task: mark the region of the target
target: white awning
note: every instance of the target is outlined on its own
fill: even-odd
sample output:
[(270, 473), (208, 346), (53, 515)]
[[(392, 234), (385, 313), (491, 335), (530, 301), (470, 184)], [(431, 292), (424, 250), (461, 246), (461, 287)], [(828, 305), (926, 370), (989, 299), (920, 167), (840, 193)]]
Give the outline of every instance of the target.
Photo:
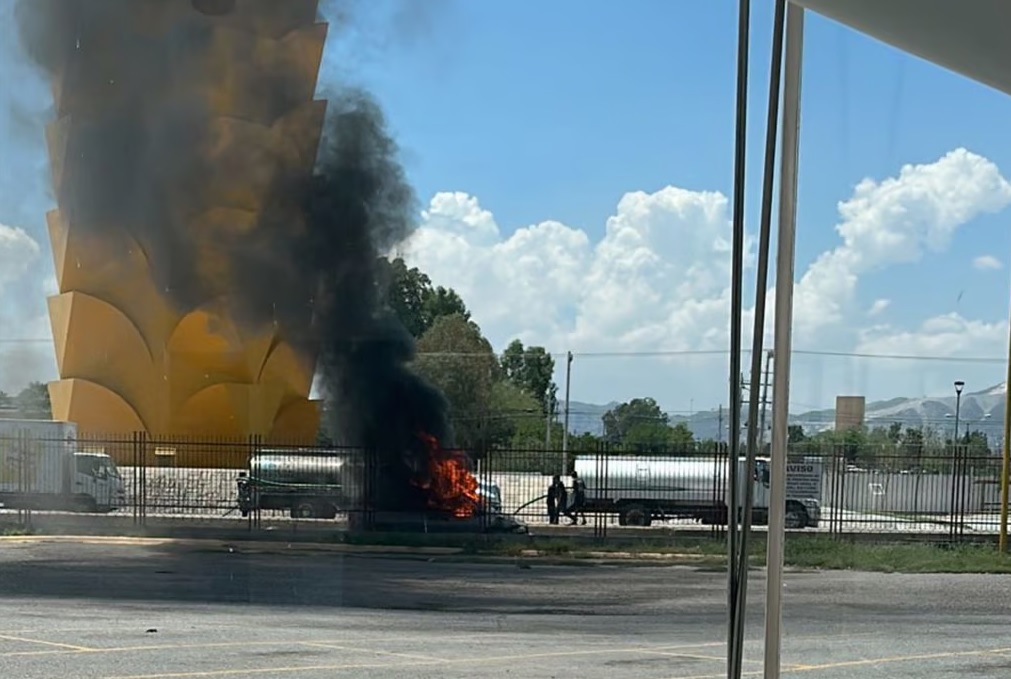
[(888, 44), (1011, 95), (1011, 0), (791, 0), (802, 6)]

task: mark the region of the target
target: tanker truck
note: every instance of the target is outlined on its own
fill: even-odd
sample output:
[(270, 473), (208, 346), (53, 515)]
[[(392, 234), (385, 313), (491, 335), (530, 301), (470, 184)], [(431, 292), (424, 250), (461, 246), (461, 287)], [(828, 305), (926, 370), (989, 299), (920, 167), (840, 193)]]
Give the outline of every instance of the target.
[(46, 420), (24, 420), (0, 419), (0, 506), (5, 509), (22, 509), (91, 512), (109, 512), (124, 505), (124, 484), (114, 461), (106, 453), (78, 451), (77, 423)]
[(238, 479), (238, 507), (243, 517), (255, 510), (286, 510), (292, 518), (311, 518), (334, 519), (341, 509), (350, 506), (355, 478), (352, 455), (338, 451), (303, 450), (287, 451), (263, 450), (250, 455), (247, 471), (241, 472)]
[[(331, 519), (354, 505), (357, 482), (362, 473), (353, 454), (341, 450), (326, 451), (314, 450), (262, 450), (250, 456), (248, 470), (240, 473), (238, 481), (238, 505), (241, 515), (245, 517), (255, 509), (287, 511), (292, 518), (308, 518)], [(501, 492), (497, 484), (481, 480), (477, 490), (480, 506), (489, 514), (502, 514)]]
[[(617, 514), (620, 526), (649, 526), (653, 521), (680, 518), (694, 519), (706, 524), (727, 524), (728, 515), (728, 458), (707, 457), (656, 458), (578, 456), (575, 460), (575, 471), (586, 485), (585, 513)], [(818, 462), (788, 465), (786, 513), (786, 527), (793, 529), (818, 526), (820, 520), (821, 470)], [(753, 523), (761, 525), (768, 521), (770, 471), (768, 458), (757, 458), (754, 477), (747, 479), (746, 462), (743, 458), (739, 461), (739, 497), (742, 504), (747, 483), (753, 484)]]

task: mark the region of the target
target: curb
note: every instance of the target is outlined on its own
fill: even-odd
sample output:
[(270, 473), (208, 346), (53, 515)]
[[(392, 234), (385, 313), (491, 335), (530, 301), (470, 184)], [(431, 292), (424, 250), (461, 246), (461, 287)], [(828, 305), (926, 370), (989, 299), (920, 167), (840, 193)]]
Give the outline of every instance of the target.
[(122, 546), (174, 546), (194, 548), (218, 548), (242, 553), (267, 552), (325, 552), (350, 554), (391, 555), (405, 554), (424, 556), (448, 556), (462, 553), (462, 548), (367, 545), (289, 541), (231, 541), (218, 538), (174, 538), (119, 536), (73, 535), (27, 535), (23, 536), (0, 536), (0, 544), (62, 543)]
[(167, 538), (120, 536), (63, 535), (29, 535), (25, 536), (0, 536), (0, 545), (35, 544), (68, 544), (153, 547), (173, 546), (197, 550), (208, 550), (244, 554), (309, 554), (318, 553), (440, 562), (510, 565), (525, 568), (534, 564), (545, 566), (717, 566), (722, 564), (721, 558), (714, 555), (585, 551), (577, 551), (562, 555), (536, 550), (523, 550), (515, 555), (467, 553), (463, 548), (377, 545), (270, 541), (230, 541), (214, 538)]

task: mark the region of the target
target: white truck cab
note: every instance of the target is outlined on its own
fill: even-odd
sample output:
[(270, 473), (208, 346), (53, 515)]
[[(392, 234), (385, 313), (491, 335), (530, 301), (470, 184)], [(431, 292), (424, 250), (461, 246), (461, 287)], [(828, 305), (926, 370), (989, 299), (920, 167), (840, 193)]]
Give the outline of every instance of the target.
[(125, 492), (123, 480), (113, 459), (105, 453), (79, 451), (74, 453), (75, 470), (74, 481), (74, 493), (78, 498), (82, 509), (101, 512), (110, 511), (123, 507), (125, 503)]

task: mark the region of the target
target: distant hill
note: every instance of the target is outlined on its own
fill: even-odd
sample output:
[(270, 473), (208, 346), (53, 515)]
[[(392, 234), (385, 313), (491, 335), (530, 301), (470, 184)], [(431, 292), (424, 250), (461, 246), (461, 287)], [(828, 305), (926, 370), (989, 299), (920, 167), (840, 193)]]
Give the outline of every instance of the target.
[[(956, 403), (954, 394), (946, 396), (914, 398), (900, 397), (867, 403), (864, 419), (869, 427), (887, 426), (897, 421), (905, 427), (930, 427), (943, 430), (953, 428)], [(1002, 383), (985, 390), (962, 394), (960, 411), (960, 431), (979, 430), (992, 437), (1002, 437), (1004, 404), (1006, 396), (1006, 385)], [(671, 416), (671, 423), (685, 423), (693, 432), (697, 439), (727, 439), (728, 411), (724, 408), (721, 415), (719, 409), (697, 412), (690, 416)], [(576, 434), (588, 432), (598, 435), (602, 433), (602, 416), (619, 403), (615, 402), (603, 405), (572, 401), (570, 405), (570, 431)], [(834, 428), (835, 409), (822, 409), (790, 415), (791, 423), (801, 425), (810, 433)], [(771, 412), (767, 412), (766, 427), (771, 426)], [(746, 418), (746, 404), (742, 420)]]
[[(569, 401), (569, 431), (576, 435), (588, 433), (600, 436), (603, 432), (603, 415), (608, 411), (620, 403), (614, 402), (604, 405), (595, 404), (577, 401)], [(559, 422), (564, 416), (564, 411), (559, 414)], [(563, 409), (565, 404), (560, 404), (558, 408)]]

